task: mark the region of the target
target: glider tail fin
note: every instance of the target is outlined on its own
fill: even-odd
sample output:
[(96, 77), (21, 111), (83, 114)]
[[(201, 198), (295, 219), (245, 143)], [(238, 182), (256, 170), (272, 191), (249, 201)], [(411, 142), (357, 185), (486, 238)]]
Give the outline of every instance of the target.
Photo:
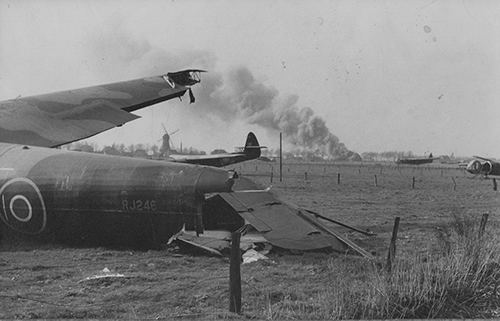
[(268, 148), (264, 146), (260, 146), (258, 141), (254, 133), (250, 132), (249, 132), (247, 136), (247, 138), (243, 152), (249, 156), (253, 158), (257, 158), (260, 157), (262, 148)]

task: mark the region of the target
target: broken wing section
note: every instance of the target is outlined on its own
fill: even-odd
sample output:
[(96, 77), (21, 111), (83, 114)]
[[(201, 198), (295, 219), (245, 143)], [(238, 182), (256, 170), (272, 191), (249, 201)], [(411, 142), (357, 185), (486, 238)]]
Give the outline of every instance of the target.
[(299, 215), (298, 211), (276, 199), (269, 191), (259, 191), (247, 192), (241, 191), (232, 193), (221, 193), (220, 195), (244, 220), (258, 231), (272, 244), (279, 247), (298, 250), (310, 250), (330, 247), (335, 250), (341, 252), (348, 250), (346, 245), (334, 237), (325, 233)]
[(89, 137), (114, 127), (122, 125), (139, 117), (130, 113), (141, 108), (184, 95), (190, 86), (199, 82), (198, 74), (202, 70), (186, 70), (152, 77), (83, 88), (15, 99), (0, 102), (0, 140), (7, 143), (22, 144), (46, 147), (54, 147)]
[(217, 209), (224, 211), (232, 211), (234, 215), (243, 219), (245, 224), (249, 224), (259, 232), (268, 241), (274, 246), (296, 250), (310, 250), (326, 248), (330, 248), (338, 252), (345, 252), (351, 249), (365, 257), (371, 257), (371, 255), (351, 241), (334, 231), (330, 229), (304, 210), (281, 201), (268, 191), (238, 191), (230, 193), (218, 193), (207, 200), (208, 208)]

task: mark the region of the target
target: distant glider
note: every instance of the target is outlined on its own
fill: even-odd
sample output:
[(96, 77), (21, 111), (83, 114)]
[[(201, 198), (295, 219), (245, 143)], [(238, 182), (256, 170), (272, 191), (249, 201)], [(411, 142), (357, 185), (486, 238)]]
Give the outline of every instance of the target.
[(246, 142), (244, 147), (240, 147), (240, 152), (205, 155), (191, 155), (169, 154), (167, 160), (173, 162), (195, 164), (216, 167), (220, 167), (245, 161), (259, 158), (261, 154), (261, 149), (266, 148), (265, 146), (260, 146), (256, 137), (252, 132), (249, 132), (247, 136)]
[(417, 165), (428, 164), (433, 162), (433, 160), (438, 159), (433, 157), (432, 153), (430, 153), (429, 157), (423, 157), (403, 158), (398, 158), (396, 161), (397, 164), (402, 164)]

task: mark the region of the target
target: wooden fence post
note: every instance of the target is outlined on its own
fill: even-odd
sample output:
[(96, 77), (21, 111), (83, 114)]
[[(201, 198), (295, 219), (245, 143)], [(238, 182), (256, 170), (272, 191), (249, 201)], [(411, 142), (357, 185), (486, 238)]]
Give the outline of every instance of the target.
[(452, 180), (454, 185), (453, 188), (454, 191), (456, 191), (456, 189), (457, 185), (454, 177), (451, 177)]
[(497, 191), (497, 183), (496, 178), (493, 178), (493, 190), (496, 191)]
[(374, 182), (376, 188), (378, 185), (377, 176), (375, 173), (374, 178)]
[(341, 181), (341, 175), (342, 174), (338, 173), (337, 178), (337, 184), (339, 185)]
[(413, 175), (412, 180), (412, 189), (416, 188), (415, 187), (415, 178)]
[(481, 238), (484, 233), (486, 224), (488, 219), (489, 214), (488, 213), (484, 213), (482, 216), (478, 233), (479, 238)]
[(396, 246), (397, 234), (399, 226), (400, 217), (396, 217), (394, 223), (389, 249), (386, 266), (387, 270), (387, 272), (391, 273), (392, 269), (392, 265), (394, 261), (396, 253)]
[(282, 168), (283, 164), (282, 162), (283, 158), (282, 149), (282, 132), (280, 132), (279, 139), (279, 143), (280, 147), (279, 152), (279, 161), (280, 159), (279, 166), (279, 171), (280, 175), (279, 178), (280, 182), (282, 182), (283, 175), (282, 174)]
[(229, 311), (241, 314), (241, 273), (240, 269), (241, 263), (240, 240), (241, 236), (241, 232), (237, 231), (232, 233), (231, 241), (230, 272), (230, 290)]

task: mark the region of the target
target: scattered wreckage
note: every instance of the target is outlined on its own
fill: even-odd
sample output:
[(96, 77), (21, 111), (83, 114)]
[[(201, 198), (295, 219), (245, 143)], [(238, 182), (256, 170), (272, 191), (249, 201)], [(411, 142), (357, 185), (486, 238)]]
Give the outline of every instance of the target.
[(344, 236), (322, 223), (319, 219), (324, 219), (357, 232), (373, 236), (373, 233), (363, 231), (328, 218), (312, 211), (300, 208), (280, 200), (268, 189), (259, 189), (258, 185), (249, 179), (240, 177), (233, 188), (233, 192), (216, 193), (207, 196), (203, 211), (203, 219), (204, 231), (201, 235), (191, 228), (185, 228), (171, 238), (169, 242), (176, 241), (186, 245), (196, 247), (210, 254), (221, 256), (230, 249), (231, 232), (244, 228), (244, 232), (239, 245), (244, 252), (256, 248), (263, 250), (266, 255), (269, 250), (269, 245), (283, 249), (298, 251), (329, 249), (340, 253), (353, 252), (367, 258), (372, 258), (371, 254)]

